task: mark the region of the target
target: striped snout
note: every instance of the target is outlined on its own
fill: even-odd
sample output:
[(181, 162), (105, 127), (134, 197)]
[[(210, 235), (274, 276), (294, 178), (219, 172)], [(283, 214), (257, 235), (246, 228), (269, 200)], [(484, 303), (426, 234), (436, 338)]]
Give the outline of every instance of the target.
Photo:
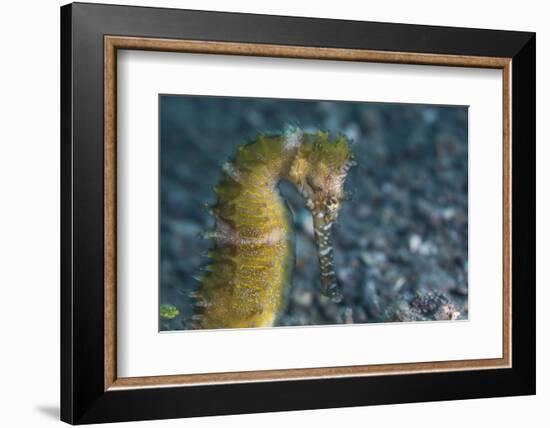
[(336, 278), (333, 252), (332, 235), (332, 220), (328, 220), (323, 216), (314, 215), (314, 227), (315, 241), (318, 255), (320, 270), (320, 280), (321, 292), (335, 302), (342, 301), (342, 294), (339, 288)]

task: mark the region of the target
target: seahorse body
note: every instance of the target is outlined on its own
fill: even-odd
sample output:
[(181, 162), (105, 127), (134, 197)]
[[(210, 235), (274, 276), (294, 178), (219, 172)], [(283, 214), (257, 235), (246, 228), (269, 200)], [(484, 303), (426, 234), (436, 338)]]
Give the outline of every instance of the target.
[(284, 303), (284, 298), (291, 271), (292, 247), (289, 240), (291, 226), (287, 209), (277, 187), (280, 180), (288, 180), (293, 183), (306, 200), (306, 205), (313, 215), (317, 248), (319, 253), (322, 292), (337, 299), (338, 293), (334, 274), (330, 228), (336, 217), (340, 202), (344, 197), (343, 184), (353, 158), (347, 140), (341, 135), (331, 142), (327, 132), (305, 133), (298, 129), (291, 129), (281, 135), (259, 135), (254, 141), (240, 146), (234, 159), (224, 165), (224, 173), (220, 182), (214, 189), (218, 199), (211, 211), (216, 220), (215, 230), (207, 235), (215, 242), (208, 255), (210, 260), (199, 280), (199, 288), (192, 294), (195, 300), (193, 320), (195, 328), (235, 328), (271, 326)]

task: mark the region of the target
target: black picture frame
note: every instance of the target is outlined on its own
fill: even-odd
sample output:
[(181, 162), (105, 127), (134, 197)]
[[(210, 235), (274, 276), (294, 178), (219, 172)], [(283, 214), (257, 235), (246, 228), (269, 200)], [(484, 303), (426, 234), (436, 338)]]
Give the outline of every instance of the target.
[[(244, 14), (76, 3), (61, 7), (61, 420), (76, 424), (339, 407), (535, 394), (535, 33)], [(104, 121), (104, 39), (105, 35), (359, 49), (436, 54), (501, 57), (512, 59), (512, 284), (512, 368), (355, 377), (136, 389), (104, 391), (104, 181)]]

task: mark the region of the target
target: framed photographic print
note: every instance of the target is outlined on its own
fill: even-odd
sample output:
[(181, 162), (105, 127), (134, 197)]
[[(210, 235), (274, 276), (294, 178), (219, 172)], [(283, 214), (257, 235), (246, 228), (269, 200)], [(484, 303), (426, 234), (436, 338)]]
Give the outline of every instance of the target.
[(535, 35), (531, 33), (75, 3), (61, 8), (62, 248), (61, 319), (61, 420), (74, 424), (535, 394)]

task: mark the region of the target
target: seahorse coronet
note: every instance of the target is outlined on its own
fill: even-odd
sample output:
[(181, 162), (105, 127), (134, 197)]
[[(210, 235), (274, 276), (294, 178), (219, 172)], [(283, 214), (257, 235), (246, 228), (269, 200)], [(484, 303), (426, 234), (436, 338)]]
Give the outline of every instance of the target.
[(282, 179), (293, 184), (303, 197), (313, 219), (314, 237), (318, 254), (320, 274), (319, 280), (322, 293), (336, 300), (340, 297), (335, 278), (331, 229), (336, 220), (341, 203), (345, 199), (344, 184), (348, 172), (354, 161), (348, 140), (341, 134), (332, 139), (326, 131), (306, 132), (296, 126), (287, 126), (282, 133), (274, 134), (258, 134), (256, 138), (238, 147), (234, 158), (222, 165), (222, 178), (214, 188), (218, 200), (208, 208), (215, 221), (215, 227), (204, 236), (213, 242), (208, 254), (209, 262), (197, 277), (198, 287), (192, 294), (194, 312), (191, 318), (193, 328), (211, 329), (224, 328), (262, 327), (271, 326), (282, 309), (289, 285), (292, 266), (291, 224), (286, 206), (277, 186)]

